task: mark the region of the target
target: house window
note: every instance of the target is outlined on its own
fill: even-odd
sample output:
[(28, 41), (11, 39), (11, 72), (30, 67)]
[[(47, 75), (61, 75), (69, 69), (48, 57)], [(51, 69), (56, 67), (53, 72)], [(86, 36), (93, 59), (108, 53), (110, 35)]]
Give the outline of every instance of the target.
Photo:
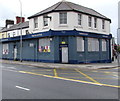
[(60, 12), (59, 15), (60, 24), (67, 24), (67, 12)]
[(82, 14), (78, 14), (78, 25), (82, 25)]
[(2, 38), (4, 38), (4, 34), (2, 34)]
[(43, 15), (43, 24), (44, 26), (48, 26), (48, 19), (46, 14), (44, 17)]
[(82, 37), (77, 37), (77, 51), (79, 52), (83, 52), (84, 50), (84, 38)]
[(99, 51), (99, 40), (96, 38), (88, 38), (88, 51)]
[(2, 50), (3, 48), (3, 54), (8, 54), (8, 50), (9, 52), (8, 48), (8, 44), (3, 44)]
[(106, 47), (106, 40), (104, 39), (102, 39), (102, 51), (106, 51), (107, 50)]
[(105, 20), (102, 20), (102, 29), (105, 29)]
[(50, 52), (50, 38), (42, 38), (44, 39), (39, 39), (39, 52)]
[(10, 38), (10, 33), (8, 33), (8, 38)]
[(92, 27), (92, 17), (90, 15), (88, 18), (88, 26), (91, 27)]
[(13, 32), (13, 37), (15, 37), (15, 32)]
[(38, 28), (38, 17), (35, 17), (34, 20), (34, 28)]
[(94, 28), (97, 28), (97, 18), (94, 18)]
[(29, 32), (28, 30), (24, 31), (26, 32), (26, 35), (30, 33)]

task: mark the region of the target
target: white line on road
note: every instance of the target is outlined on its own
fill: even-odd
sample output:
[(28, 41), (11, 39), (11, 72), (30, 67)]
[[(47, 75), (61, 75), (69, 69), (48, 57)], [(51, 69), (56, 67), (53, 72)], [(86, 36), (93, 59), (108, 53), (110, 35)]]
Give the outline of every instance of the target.
[(8, 67), (6, 68), (13, 69), (17, 69), (14, 67)]
[(1, 69), (7, 71), (17, 72), (19, 71), (12, 70), (5, 68), (7, 69)]
[(14, 86), (17, 88), (22, 89), (27, 91), (31, 90), (30, 89), (19, 86)]

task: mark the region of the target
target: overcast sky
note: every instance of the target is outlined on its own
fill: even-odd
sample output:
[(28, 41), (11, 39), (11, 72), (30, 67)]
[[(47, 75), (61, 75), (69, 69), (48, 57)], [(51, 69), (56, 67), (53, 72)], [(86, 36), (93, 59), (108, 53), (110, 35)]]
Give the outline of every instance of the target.
[[(111, 32), (116, 38), (117, 34), (118, 20), (118, 1), (120, 0), (66, 0), (80, 5), (91, 8), (95, 10), (104, 15), (112, 20), (111, 27)], [(0, 27), (4, 27), (5, 25), (5, 20), (8, 19), (15, 20), (15, 16), (20, 16), (20, 5), (19, 0), (0, 0)], [(22, 4), (22, 9), (23, 15), (27, 20), (27, 16), (28, 17), (45, 9), (62, 0), (21, 0)]]

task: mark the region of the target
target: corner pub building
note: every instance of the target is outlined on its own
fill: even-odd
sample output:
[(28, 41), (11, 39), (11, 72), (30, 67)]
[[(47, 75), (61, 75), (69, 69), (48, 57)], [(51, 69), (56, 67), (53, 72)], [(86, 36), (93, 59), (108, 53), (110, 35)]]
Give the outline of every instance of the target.
[[(25, 61), (50, 62), (55, 63), (69, 63), (73, 64), (86, 63), (110, 63), (111, 61), (111, 40), (112, 36), (110, 33), (110, 26), (111, 20), (103, 15), (92, 9), (76, 4), (66, 1), (61, 1), (46, 9), (36, 14), (29, 17), (28, 16), (29, 22), (29, 34), (27, 34), (23, 33), (22, 37), (23, 41), (22, 50), (22, 60)], [(1, 39), (3, 51), (2, 50), (2, 57), (3, 59), (14, 60), (19, 60), (20, 58), (20, 36), (13, 36), (15, 37), (11, 37), (3, 38)], [(9, 31), (7, 28), (6, 30), (7, 34)], [(6, 54), (4, 51), (7, 51)], [(18, 29), (14, 29), (12, 30), (16, 30)]]

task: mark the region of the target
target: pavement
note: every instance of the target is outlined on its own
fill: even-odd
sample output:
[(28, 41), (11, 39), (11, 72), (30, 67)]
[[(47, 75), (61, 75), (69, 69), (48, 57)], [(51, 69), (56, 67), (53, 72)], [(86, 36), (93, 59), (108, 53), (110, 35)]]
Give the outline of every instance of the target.
[(4, 63), (15, 64), (25, 65), (37, 67), (46, 68), (57, 68), (72, 69), (76, 69), (74, 68), (79, 69), (107, 69), (114, 68), (118, 67), (118, 62), (116, 59), (114, 62), (110, 63), (96, 63), (82, 64), (67, 64), (53, 63), (46, 63), (38, 62), (24, 61), (20, 62), (20, 61), (6, 60), (0, 60), (0, 63)]

